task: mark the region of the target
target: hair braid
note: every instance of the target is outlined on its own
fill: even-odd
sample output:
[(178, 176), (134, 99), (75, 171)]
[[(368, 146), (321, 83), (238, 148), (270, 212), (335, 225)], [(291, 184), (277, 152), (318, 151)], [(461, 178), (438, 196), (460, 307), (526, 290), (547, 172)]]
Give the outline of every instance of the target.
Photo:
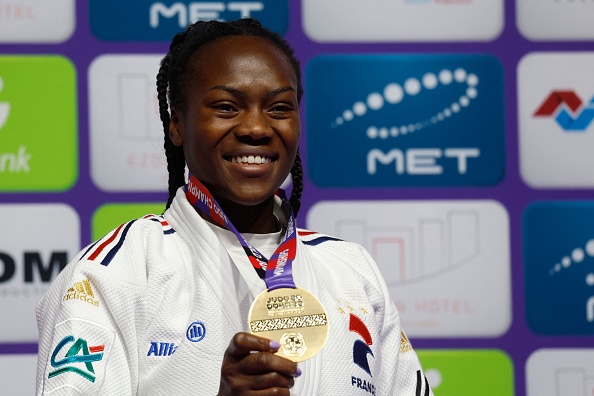
[(168, 209), (178, 188), (185, 184), (185, 159), (182, 147), (175, 146), (169, 136), (169, 126), (171, 117), (170, 115), (167, 97), (168, 85), (167, 75), (170, 61), (170, 55), (168, 55), (162, 60), (157, 79), (157, 87), (160, 117), (162, 122), (165, 136), (164, 139), (164, 148), (167, 160), (168, 180), (168, 187), (169, 197), (165, 208)]
[(303, 174), (299, 150), (298, 148), (294, 162), (291, 169), (292, 182), (293, 182), (291, 195), (289, 201), (291, 205), (294, 216), (297, 216), (299, 210), (301, 205), (301, 198), (303, 190)]

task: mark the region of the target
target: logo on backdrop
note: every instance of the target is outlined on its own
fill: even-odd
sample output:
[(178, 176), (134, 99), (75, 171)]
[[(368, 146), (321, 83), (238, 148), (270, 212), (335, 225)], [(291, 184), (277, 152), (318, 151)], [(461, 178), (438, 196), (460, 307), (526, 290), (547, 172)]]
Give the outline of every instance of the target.
[(257, 19), (265, 26), (283, 35), (286, 31), (288, 26), (288, 0), (272, 0), (250, 1), (245, 0), (225, 1), (187, 1), (165, 2), (148, 0), (140, 1), (98, 0), (90, 0), (91, 30), (100, 39), (119, 41), (170, 41), (174, 35), (196, 21), (221, 20), (234, 20), (247, 17), (252, 17)]
[(577, 349), (538, 349), (530, 355), (526, 364), (526, 370), (527, 396), (553, 396), (594, 395), (594, 353), (594, 349), (581, 347)]
[(594, 262), (594, 232), (591, 232), (591, 225), (594, 220), (594, 203), (551, 202), (533, 204), (527, 210), (524, 216), (525, 242), (526, 308), (528, 323), (533, 330), (540, 334), (594, 334), (594, 270), (591, 266)]
[(2, 1), (0, 9), (0, 43), (59, 43), (67, 40), (74, 33), (75, 19), (75, 0), (55, 0), (50, 2), (25, 0)]
[[(165, 154), (159, 143), (163, 138), (163, 131), (159, 116), (157, 95), (154, 85), (154, 79), (159, 69), (160, 55), (102, 55), (94, 60), (89, 70), (91, 176), (95, 184), (104, 191), (161, 191), (167, 184), (167, 175)], [(110, 149), (110, 156), (105, 155), (106, 147)]]
[(583, 132), (588, 128), (594, 119), (594, 96), (585, 106), (579, 96), (573, 91), (555, 90), (549, 95), (533, 115), (536, 117), (549, 117), (554, 118), (558, 125), (566, 132)]
[[(71, 61), (59, 56), (0, 56), (0, 68), (2, 72), (0, 80), (0, 191), (22, 192), (41, 191), (62, 191), (69, 188), (74, 182), (77, 176), (77, 148), (75, 71)], [(35, 92), (35, 111), (29, 111), (31, 104), (30, 92)], [(40, 74), (53, 76), (45, 79), (37, 78)], [(53, 133), (40, 133), (49, 130)], [(59, 91), (62, 95), (54, 95)]]
[(501, 66), (495, 58), (486, 56), (321, 56), (314, 59), (308, 66), (308, 114), (310, 169), (315, 183), (326, 186), (392, 186), (495, 185), (504, 175), (504, 141), (502, 81)]
[(520, 32), (526, 37), (533, 40), (591, 40), (594, 36), (594, 31), (591, 27), (594, 22), (594, 2), (590, 0), (517, 0), (516, 4), (517, 24)]
[[(413, 201), (328, 201), (316, 203), (307, 214), (307, 228), (360, 244), (369, 252), (379, 267), (391, 295), (399, 310), (403, 327), (412, 337), (431, 337), (498, 336), (506, 332), (511, 321), (511, 302), (508, 216), (503, 205), (490, 201), (429, 202)], [(345, 312), (361, 312), (356, 305), (349, 305)], [(406, 351), (410, 346), (403, 338), (401, 346)]]
[[(0, 102), (0, 131), (1, 131), (7, 120), (9, 115), (10, 109), (10, 104), (7, 102)], [(0, 93), (2, 92), (4, 84), (2, 77), (0, 75)]]
[[(35, 306), (47, 289), (50, 283), (76, 254), (80, 248), (80, 221), (76, 212), (68, 206), (60, 204), (2, 204), (0, 208), (0, 217), (3, 221), (3, 227), (0, 227), (0, 284), (0, 311), (3, 315), (2, 326), (0, 326), (0, 342), (32, 342), (38, 339), (35, 320)], [(95, 304), (86, 293), (83, 298), (88, 303)], [(84, 285), (74, 284), (76, 290), (81, 286), (85, 290)], [(80, 294), (76, 298), (80, 298), (84, 295)]]
[(532, 53), (523, 57), (518, 66), (518, 103), (520, 167), (522, 179), (533, 188), (594, 188), (594, 173), (590, 171), (594, 165), (594, 158), (591, 153), (594, 148), (594, 82), (594, 71), (592, 64), (594, 57), (591, 53)]
[[(376, 0), (372, 1), (316, 0), (302, 0), (303, 26), (307, 36), (318, 42), (407, 42), (430, 41), (492, 41), (501, 33), (504, 23), (503, 0), (478, 1), (472, 0)], [(352, 28), (355, 22), (357, 28)]]

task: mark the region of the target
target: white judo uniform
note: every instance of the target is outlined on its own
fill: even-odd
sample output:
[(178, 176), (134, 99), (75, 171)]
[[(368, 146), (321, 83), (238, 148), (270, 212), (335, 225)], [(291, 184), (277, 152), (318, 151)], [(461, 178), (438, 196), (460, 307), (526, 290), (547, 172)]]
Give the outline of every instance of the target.
[[(217, 395), (222, 358), (230, 340), (235, 333), (248, 330), (247, 317), (252, 300), (266, 287), (264, 281), (258, 277), (234, 235), (201, 219), (180, 188), (171, 206), (163, 216), (152, 215), (124, 224), (81, 252), (60, 274), (38, 305), (37, 316), (40, 337), (37, 382), (38, 395), (179, 395), (186, 394)], [(311, 292), (322, 302), (328, 314), (329, 336), (324, 349), (312, 359), (298, 364), (304, 374), (296, 380), (291, 395), (390, 395), (433, 396), (415, 353), (400, 327), (399, 316), (376, 265), (366, 251), (358, 245), (309, 231), (299, 230), (293, 273), (295, 284)], [(246, 239), (265, 254), (271, 254), (281, 235), (248, 235)]]

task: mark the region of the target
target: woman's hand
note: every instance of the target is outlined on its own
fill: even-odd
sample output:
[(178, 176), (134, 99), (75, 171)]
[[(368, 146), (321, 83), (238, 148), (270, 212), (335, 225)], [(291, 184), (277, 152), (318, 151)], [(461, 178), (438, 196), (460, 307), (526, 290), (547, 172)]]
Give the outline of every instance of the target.
[(232, 339), (225, 353), (221, 369), (221, 376), (219, 392), (219, 396), (232, 395), (290, 395), (289, 389), (294, 385), (294, 377), (298, 377), (301, 373), (296, 363), (275, 354), (279, 347), (279, 343), (247, 333), (236, 333)]

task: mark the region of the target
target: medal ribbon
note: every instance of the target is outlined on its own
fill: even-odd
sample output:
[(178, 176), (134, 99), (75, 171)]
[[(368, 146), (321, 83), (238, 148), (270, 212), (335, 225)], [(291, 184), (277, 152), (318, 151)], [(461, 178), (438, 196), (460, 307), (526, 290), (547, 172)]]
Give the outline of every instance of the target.
[(201, 212), (222, 227), (234, 233), (244, 250), (248, 258), (258, 274), (263, 277), (269, 291), (281, 288), (296, 288), (292, 274), (292, 265), (296, 255), (296, 229), (291, 207), (282, 189), (277, 190), (277, 194), (282, 200), (281, 208), (288, 220), (287, 228), (281, 242), (269, 260), (249, 243), (245, 239), (228, 219), (221, 207), (212, 196), (206, 187), (194, 176), (190, 175), (189, 180), (185, 187), (186, 196), (189, 202)]

